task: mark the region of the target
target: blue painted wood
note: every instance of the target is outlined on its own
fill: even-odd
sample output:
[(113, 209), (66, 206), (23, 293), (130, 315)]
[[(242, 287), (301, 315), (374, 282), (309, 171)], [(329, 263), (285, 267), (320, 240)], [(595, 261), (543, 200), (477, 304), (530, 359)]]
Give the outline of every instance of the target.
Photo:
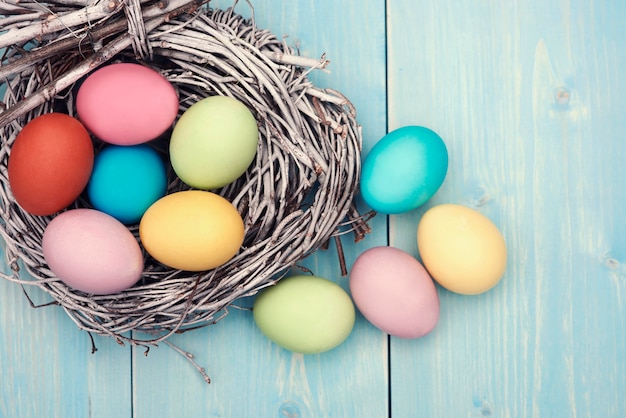
[[(446, 202), (465, 204), (485, 214), (499, 226), (507, 240), (510, 260), (501, 285), (481, 296), (462, 296), (440, 289), (442, 319), (430, 337), (415, 341), (391, 340), (392, 411), (394, 416), (602, 417), (626, 417), (626, 350), (624, 297), (626, 292), (624, 203), (626, 199), (624, 156), (626, 152), (624, 110), (626, 52), (623, 47), (626, 6), (620, 1), (578, 2), (416, 2), (410, 0), (389, 2), (389, 127), (420, 123), (438, 131), (448, 143), (451, 165), (445, 184), (428, 206)], [(415, 213), (391, 219), (391, 243), (418, 255), (413, 233), (425, 208)]]
[[(103, 337), (94, 337), (98, 352), (91, 355), (91, 343), (87, 334), (79, 330), (64, 312), (56, 306), (33, 309), (23, 294), (22, 287), (0, 278), (0, 386), (0, 418), (60, 417), (67, 418), (101, 417), (131, 417), (130, 349), (123, 348)], [(26, 289), (36, 305), (50, 301), (37, 289)], [(3, 272), (9, 272), (3, 256), (1, 266)]]
[[(390, 339), (359, 316), (351, 337), (337, 349), (317, 356), (294, 355), (272, 344), (256, 329), (249, 311), (235, 309), (216, 325), (171, 338), (173, 343), (193, 353), (214, 381), (208, 387), (183, 358), (165, 344), (145, 356), (143, 348), (125, 348), (106, 338), (95, 337), (99, 351), (91, 356), (89, 338), (55, 307), (32, 309), (16, 285), (0, 280), (0, 417), (117, 417), (214, 416), (385, 417), (390, 406), (393, 417), (621, 417), (626, 416), (626, 311), (626, 232), (624, 176), (626, 93), (626, 53), (624, 49), (626, 5), (616, 0), (588, 2), (495, 2), (476, 0), (469, 2), (410, 0), (278, 2), (262, 0), (254, 1), (257, 25), (288, 36), (287, 43), (298, 44), (303, 55), (317, 57), (326, 52), (331, 60), (330, 73), (313, 73), (315, 84), (337, 88), (355, 103), (363, 129), (366, 153), (388, 128), (420, 123), (439, 132), (450, 147), (450, 171), (443, 186), (428, 205), (411, 213), (387, 218), (379, 215), (372, 221), (373, 233), (357, 245), (343, 239), (348, 266), (367, 248), (388, 243), (418, 256), (414, 233), (422, 213), (431, 205), (447, 202), (465, 204), (487, 215), (501, 228), (509, 247), (509, 265), (503, 281), (486, 295), (462, 296), (440, 289), (441, 321), (429, 336), (416, 340)], [(340, 277), (334, 246), (307, 259), (303, 265), (347, 288), (347, 277)], [(237, 11), (249, 14), (246, 3), (240, 0)], [(30, 291), (36, 302), (47, 302), (43, 295)], [(218, 0), (212, 6), (230, 6), (232, 1)]]
[[(206, 367), (213, 382), (209, 388), (191, 370), (185, 359), (173, 355), (168, 347), (161, 347), (144, 358), (141, 351), (135, 350), (133, 362), (134, 413), (136, 417), (175, 416), (344, 417), (369, 416), (386, 416), (388, 410), (387, 337), (360, 317), (349, 339), (336, 349), (317, 355), (292, 354), (270, 342), (255, 326), (251, 312), (231, 309), (231, 313), (216, 325), (172, 338), (173, 342), (194, 354), (198, 362)], [(257, 26), (270, 30), (279, 36), (286, 35), (288, 44), (299, 46), (301, 55), (317, 58), (326, 53), (331, 62), (329, 66), (330, 73), (318, 72), (310, 76), (316, 85), (338, 89), (353, 101), (359, 112), (367, 148), (384, 133), (386, 125), (385, 104), (384, 2), (376, 2), (365, 8), (353, 2), (326, 1), (290, 3), (267, 1), (254, 1)], [(316, 274), (335, 281), (347, 289), (348, 277), (341, 277), (335, 246), (319, 252), (302, 263)], [(344, 238), (347, 264), (351, 265), (358, 252), (373, 245), (386, 244), (386, 218), (380, 217), (371, 222), (376, 231), (357, 245), (351, 245), (351, 235)], [(246, 3), (241, 2), (237, 7), (238, 12), (249, 16)], [(232, 5), (231, 1), (211, 2), (214, 7)], [(362, 28), (358, 37), (353, 36), (356, 25)], [(250, 307), (252, 298), (244, 303)]]

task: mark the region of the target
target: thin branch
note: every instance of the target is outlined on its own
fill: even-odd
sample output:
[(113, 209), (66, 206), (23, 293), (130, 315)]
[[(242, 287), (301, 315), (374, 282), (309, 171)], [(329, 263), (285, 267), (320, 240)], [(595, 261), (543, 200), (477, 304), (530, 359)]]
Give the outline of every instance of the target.
[[(151, 348), (175, 333), (212, 324), (228, 313), (228, 307), (236, 300), (256, 293), (284, 277), (305, 257), (320, 249), (331, 239), (337, 240), (337, 249), (341, 251), (340, 235), (352, 229), (359, 238), (368, 232), (367, 216), (360, 216), (353, 203), (360, 172), (361, 132), (352, 103), (339, 92), (315, 87), (308, 78), (309, 71), (323, 68), (328, 61), (302, 57), (268, 31), (257, 28), (252, 21), (227, 10), (212, 10), (203, 6), (203, 1), (171, 0), (165, 8), (166, 2), (144, 2), (141, 10), (146, 36), (143, 40), (130, 31), (125, 12), (72, 27), (79, 38), (66, 33), (60, 41), (43, 40), (33, 51), (24, 51), (21, 45), (10, 45), (2, 57), (1, 76), (7, 80), (7, 92), (3, 98), (8, 109), (0, 113), (0, 211), (3, 221), (0, 231), (12, 271), (0, 276), (24, 286), (36, 286), (53, 298), (79, 328), (89, 333), (113, 337), (118, 343)], [(154, 59), (146, 62), (170, 81), (178, 93), (180, 114), (200, 99), (214, 95), (226, 95), (240, 100), (252, 111), (258, 123), (259, 139), (256, 158), (240, 178), (216, 192), (232, 202), (239, 211), (246, 227), (243, 247), (229, 262), (213, 270), (193, 274), (169, 268), (148, 258), (141, 282), (116, 295), (89, 295), (69, 288), (50, 271), (43, 256), (40, 240), (51, 217), (30, 216), (16, 204), (7, 178), (6, 165), (13, 142), (26, 121), (64, 105), (70, 115), (75, 111), (71, 86), (91, 70), (114, 58), (137, 58), (137, 39), (153, 52)], [(78, 0), (45, 2), (51, 11), (68, 15)], [(24, 0), (18, 3), (20, 11), (27, 15), (41, 10), (39, 2)], [(168, 193), (189, 189), (174, 175), (168, 187)], [(167, 136), (154, 142), (155, 149), (165, 155)], [(90, 207), (88, 200), (78, 199), (71, 207)], [(127, 18), (138, 19), (137, 2), (126, 4), (136, 9)], [(138, 239), (138, 226), (134, 225), (129, 227)], [(179, 350), (186, 358), (193, 360), (189, 353)]]
[[(54, 33), (63, 30), (67, 30), (71, 32), (73, 27), (82, 26), (90, 22), (103, 19), (120, 11), (124, 4), (122, 1), (112, 0), (104, 6), (100, 3), (68, 13), (61, 15), (52, 15), (44, 20), (19, 29), (10, 29), (5, 33), (0, 36), (0, 48), (9, 46), (13, 44), (23, 44), (33, 39), (39, 38), (46, 34)], [(0, 27), (1, 31), (5, 27)]]

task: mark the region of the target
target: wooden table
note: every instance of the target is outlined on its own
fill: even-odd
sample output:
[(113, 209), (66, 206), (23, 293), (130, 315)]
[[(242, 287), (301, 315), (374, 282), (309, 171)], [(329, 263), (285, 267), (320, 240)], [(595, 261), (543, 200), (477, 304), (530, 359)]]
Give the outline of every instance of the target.
[[(312, 75), (314, 83), (343, 91), (356, 106), (364, 137), (364, 154), (388, 131), (406, 125), (426, 125), (445, 139), (450, 155), (449, 173), (441, 189), (427, 205), (409, 214), (372, 219), (373, 232), (355, 246), (348, 237), (343, 241), (349, 266), (364, 249), (387, 244), (417, 255), (415, 228), (425, 209), (438, 203), (458, 203), (474, 208), (496, 222), (508, 243), (509, 265), (499, 286), (480, 296), (461, 296), (439, 288), (441, 315), (437, 328), (424, 339), (404, 340), (388, 337), (359, 316), (353, 333), (343, 345), (322, 355), (295, 355), (269, 342), (255, 326), (250, 311), (234, 309), (216, 325), (171, 338), (174, 344), (194, 354), (213, 380), (208, 386), (184, 358), (166, 345), (151, 349), (123, 347), (104, 337), (96, 337), (97, 353), (92, 355), (90, 339), (57, 307), (32, 309), (16, 284), (0, 281), (0, 418), (56, 417), (133, 418), (178, 417), (445, 417), (626, 417), (626, 28), (626, 3), (617, 0), (529, 1), (384, 0), (370, 1), (334, 0), (296, 1), (254, 0), (257, 25), (282, 35), (308, 57), (328, 56), (330, 73), (318, 72)], [(334, 248), (306, 259), (306, 267), (347, 287), (348, 277), (341, 277)], [(236, 10), (249, 16), (249, 7), (242, 0)], [(219, 0), (210, 4), (225, 7), (233, 2)], [(47, 300), (35, 291), (32, 297), (39, 303)]]

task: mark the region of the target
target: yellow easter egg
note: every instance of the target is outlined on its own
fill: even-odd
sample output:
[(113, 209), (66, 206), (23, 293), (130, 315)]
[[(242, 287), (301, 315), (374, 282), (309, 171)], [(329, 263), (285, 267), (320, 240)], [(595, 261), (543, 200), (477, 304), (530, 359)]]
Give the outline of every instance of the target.
[(227, 262), (239, 251), (244, 239), (244, 226), (242, 218), (234, 206), (226, 199), (212, 192), (196, 190), (190, 190), (170, 194), (160, 199), (150, 206), (141, 219), (139, 230), (141, 242), (147, 252), (160, 263), (176, 269), (191, 271), (201, 271), (213, 269)]
[(494, 287), (501, 279), (506, 269), (507, 257), (506, 243), (500, 231), (492, 221), (474, 209), (457, 204), (445, 204), (431, 207), (423, 216), (418, 225), (417, 238), (418, 249), (422, 261), (434, 280), (450, 291), (467, 295), (473, 295), (483, 293)]

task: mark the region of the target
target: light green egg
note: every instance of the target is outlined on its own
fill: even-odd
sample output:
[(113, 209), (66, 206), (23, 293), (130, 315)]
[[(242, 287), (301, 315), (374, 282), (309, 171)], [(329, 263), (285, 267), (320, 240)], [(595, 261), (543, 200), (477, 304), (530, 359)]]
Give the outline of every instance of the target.
[(234, 181), (245, 172), (255, 158), (258, 141), (258, 129), (256, 120), (246, 105), (236, 99), (225, 96), (211, 96), (197, 102), (187, 109), (174, 126), (170, 142), (170, 158), (173, 169), (181, 180), (192, 187), (205, 190), (220, 188)]
[(306, 354), (315, 354), (327, 351), (339, 345), (350, 335), (355, 323), (355, 308), (349, 295), (337, 284), (321, 277), (305, 275), (298, 275), (282, 279), (274, 286), (263, 291), (254, 302), (253, 311), (254, 320), (261, 331), (271, 340), (283, 348), (294, 352)]

